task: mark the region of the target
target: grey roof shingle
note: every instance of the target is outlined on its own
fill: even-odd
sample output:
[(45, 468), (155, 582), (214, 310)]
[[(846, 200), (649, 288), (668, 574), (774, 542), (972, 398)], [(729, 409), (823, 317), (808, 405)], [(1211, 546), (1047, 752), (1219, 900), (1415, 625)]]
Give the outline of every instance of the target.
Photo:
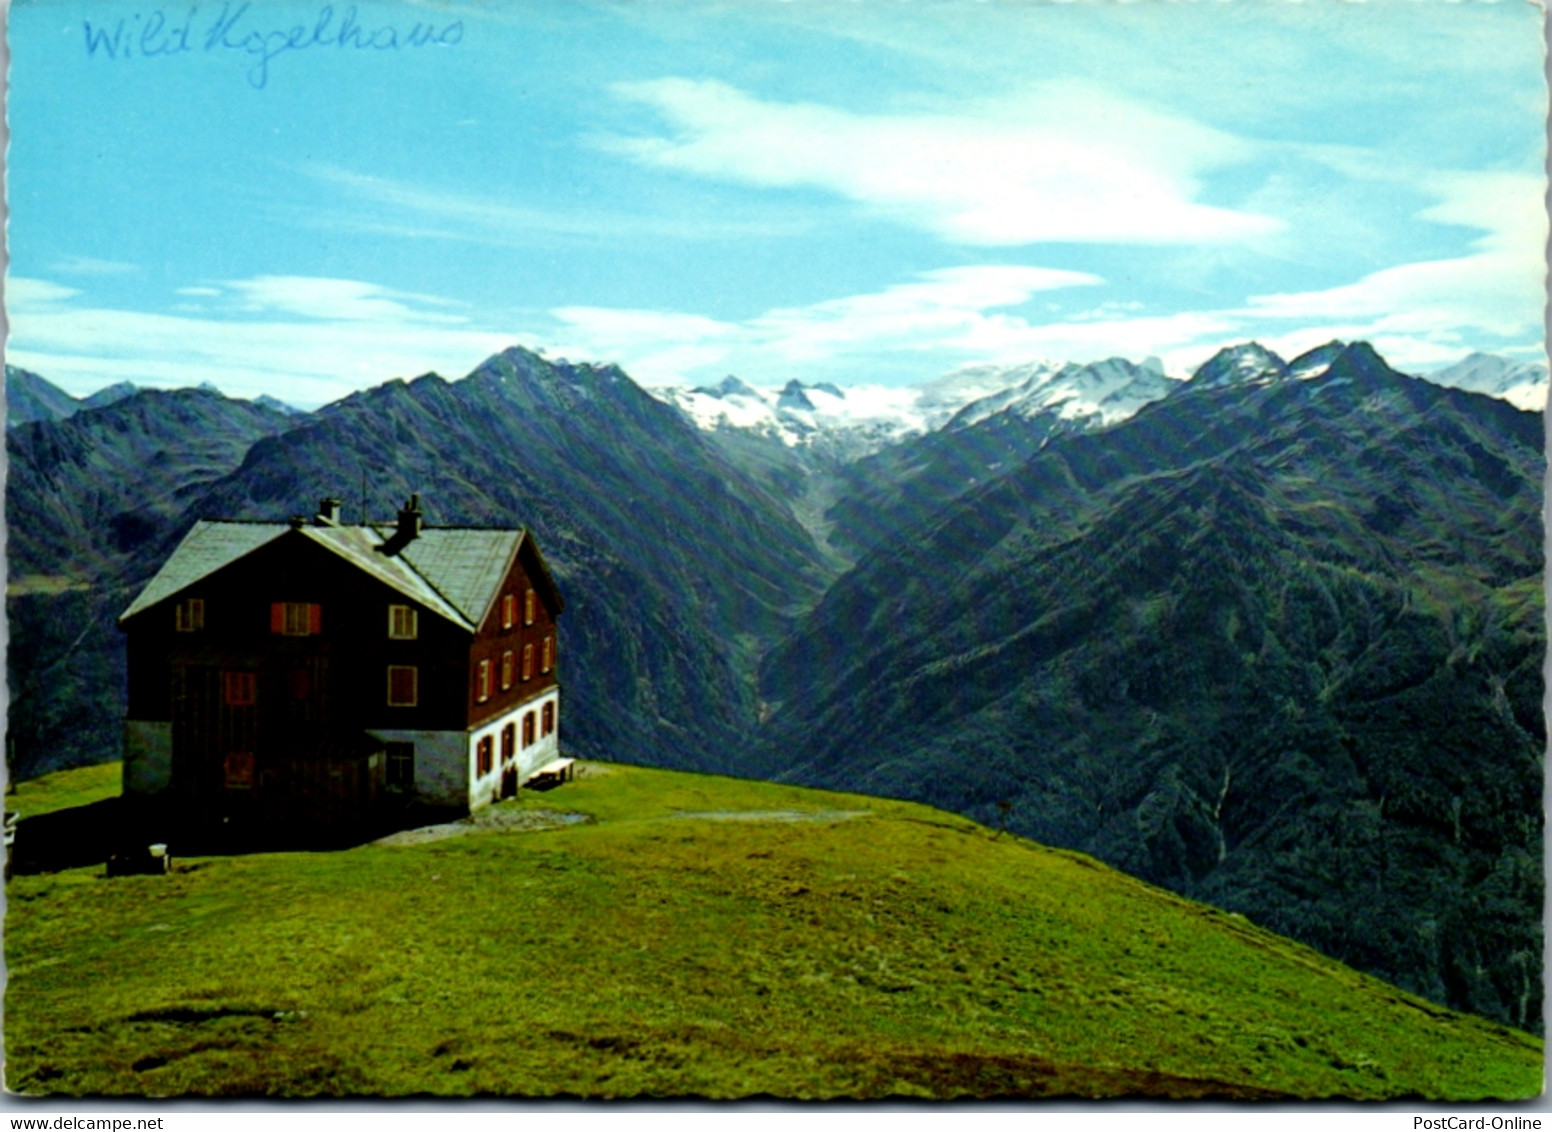
[[(335, 553), (397, 591), (471, 632), (478, 628), (505, 577), (507, 567), (526, 534), (522, 529), (426, 528), (397, 554), (387, 556), (376, 549), (395, 532), (393, 524), (373, 526), (302, 526), (297, 532)], [(120, 623), (163, 601), (196, 582), (292, 530), (289, 524), (199, 520), (120, 618)]]

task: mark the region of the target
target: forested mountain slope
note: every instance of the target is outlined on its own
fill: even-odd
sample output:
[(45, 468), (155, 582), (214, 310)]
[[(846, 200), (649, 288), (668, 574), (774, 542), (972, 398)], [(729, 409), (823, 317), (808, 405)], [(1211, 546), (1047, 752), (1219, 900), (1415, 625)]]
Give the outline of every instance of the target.
[(792, 758), (785, 779), (924, 800), (1014, 828), (1039, 840), (1086, 850), (1129, 872), (1235, 910), (1438, 1000), (1526, 1025), (1539, 1025), (1542, 752), (1542, 418), (1502, 402), (1399, 376), (1363, 344), (1340, 349), (1319, 372), (1185, 388), (1108, 431), (1054, 440), (1037, 456), (861, 559), (765, 665), (764, 692), (776, 707), (767, 738)]

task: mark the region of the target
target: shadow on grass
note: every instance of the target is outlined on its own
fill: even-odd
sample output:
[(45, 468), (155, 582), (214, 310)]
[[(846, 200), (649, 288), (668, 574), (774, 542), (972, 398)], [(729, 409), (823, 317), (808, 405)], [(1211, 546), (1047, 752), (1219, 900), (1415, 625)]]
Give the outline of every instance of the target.
[(336, 851), (355, 847), (399, 831), (454, 820), (463, 813), (407, 806), (373, 815), (370, 819), (325, 827), (223, 820), (202, 822), (177, 815), (172, 806), (130, 802), (118, 797), (19, 819), (9, 855), (8, 872), (13, 875), (47, 873), (96, 865), (107, 867), (109, 874), (164, 871), (160, 861), (151, 857), (150, 846), (163, 845), (171, 858), (237, 855), (277, 851)]

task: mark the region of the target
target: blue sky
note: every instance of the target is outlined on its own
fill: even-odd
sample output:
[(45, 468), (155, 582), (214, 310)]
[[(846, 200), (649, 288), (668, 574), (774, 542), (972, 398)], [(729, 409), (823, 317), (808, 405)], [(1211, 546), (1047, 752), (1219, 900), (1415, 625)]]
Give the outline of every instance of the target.
[(1478, 349), (1537, 358), (1543, 338), (1545, 92), (1540, 8), (1523, 0), (1230, 0), (1226, 2), (951, 0), (549, 0), (320, 4), (16, 0), (10, 10), (8, 358), (80, 395), (120, 379), (165, 387), (209, 381), (239, 397), (268, 393), (308, 407), (396, 376), (462, 373), (513, 342), (575, 360), (616, 361), (644, 383), (707, 383), (731, 372), (749, 381), (918, 382), (970, 362), (1158, 356), (1181, 372), (1224, 345), (1253, 338), (1290, 354), (1336, 337), (1371, 339), (1396, 365), (1424, 372)]

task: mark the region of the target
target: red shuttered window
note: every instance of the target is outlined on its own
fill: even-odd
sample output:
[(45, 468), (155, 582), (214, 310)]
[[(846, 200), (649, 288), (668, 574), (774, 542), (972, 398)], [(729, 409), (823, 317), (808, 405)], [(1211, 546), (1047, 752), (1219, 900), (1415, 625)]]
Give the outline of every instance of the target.
[(476, 700), (483, 703), (489, 699), (491, 694), (491, 683), (492, 673), (490, 660), (486, 659), (478, 661), (476, 680)]
[(524, 625), (532, 625), (535, 619), (536, 601), (536, 595), (534, 590), (530, 588), (525, 592), (524, 617)]
[(493, 765), (493, 739), (489, 736), (485, 736), (478, 741), (477, 750), (477, 774), (482, 777), (490, 772)]
[(544, 705), (542, 709), (541, 731), (546, 737), (554, 731), (555, 723), (555, 705), (553, 701)]
[(533, 677), (533, 646), (529, 644), (524, 646), (522, 656), (522, 678), (525, 682)]
[(515, 667), (514, 654), (510, 649), (502, 653), (501, 662), (501, 687), (504, 691), (513, 685)]
[(530, 711), (524, 715), (523, 721), (522, 744), (525, 748), (531, 745), (535, 742), (535, 713)]
[(541, 666), (541, 672), (546, 673), (550, 672), (553, 666), (553, 660), (554, 650), (553, 637), (546, 637), (542, 643)]
[(511, 762), (515, 753), (515, 724), (507, 723), (501, 731), (501, 758), (503, 764)]
[(515, 622), (515, 594), (508, 593), (503, 595), (501, 609), (501, 628), (506, 629), (512, 628)]
[(270, 624), (271, 632), (289, 636), (303, 636), (321, 634), (321, 605), (314, 603), (277, 602), (271, 604), (271, 613)]
[(226, 706), (250, 706), (256, 703), (256, 673), (245, 671), (223, 671), (223, 698)]
[(230, 790), (249, 790), (253, 787), (255, 759), (252, 752), (231, 752), (225, 756), (223, 767), (225, 787)]

